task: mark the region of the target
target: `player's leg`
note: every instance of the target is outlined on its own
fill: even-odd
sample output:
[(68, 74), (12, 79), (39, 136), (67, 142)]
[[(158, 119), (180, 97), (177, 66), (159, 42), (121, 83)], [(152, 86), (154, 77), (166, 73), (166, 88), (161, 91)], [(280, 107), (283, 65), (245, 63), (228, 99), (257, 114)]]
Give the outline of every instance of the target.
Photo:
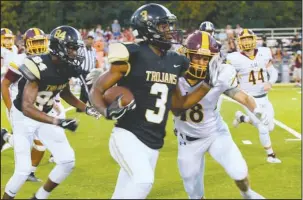
[(29, 176), (27, 180), (29, 181), (36, 182), (40, 182), (42, 181), (35, 176), (35, 172), (37, 168), (37, 167), (40, 163), (44, 155), (46, 148), (39, 140), (36, 140), (39, 138), (35, 138), (34, 141), (33, 147), (31, 152), (32, 168), (31, 174)]
[(210, 146), (209, 151), (210, 155), (222, 166), (230, 177), (235, 181), (237, 186), (240, 190), (243, 197), (249, 199), (257, 198), (258, 199), (265, 199), (261, 195), (255, 192), (250, 188), (248, 178), (248, 172), (247, 165), (240, 151), (232, 139), (227, 127), (222, 127), (220, 134), (216, 138)]
[(48, 179), (43, 186), (39, 188), (34, 197), (40, 199), (45, 199), (49, 196), (50, 192), (58, 186), (72, 171), (75, 165), (75, 158), (74, 151), (70, 145), (65, 134), (63, 129), (54, 125), (47, 124), (43, 124), (37, 132), (37, 135), (40, 140), (51, 153), (54, 157), (56, 165), (50, 173)]
[(152, 187), (154, 180), (154, 170), (157, 160), (159, 151), (151, 149), (139, 140), (135, 135), (128, 131), (124, 129), (115, 127), (117, 128), (114, 128), (110, 138), (109, 144), (110, 152), (112, 156), (121, 167), (114, 194), (113, 194), (112, 198), (117, 198), (142, 199), (146, 198), (150, 191)]
[(178, 166), (180, 174), (183, 180), (184, 187), (190, 199), (201, 199), (204, 195), (204, 177), (205, 163), (204, 154), (206, 150), (209, 145), (209, 140), (201, 139), (190, 142), (186, 141), (183, 134), (182, 137), (178, 132)]
[(15, 197), (15, 196), (26, 180), (31, 171), (31, 148), (33, 141), (33, 136), (36, 129), (39, 124), (35, 121), (31, 119), (26, 117), (18, 110), (13, 106), (11, 114), (12, 116), (12, 124), (14, 131), (13, 138), (15, 146), (14, 145), (15, 168), (13, 176), (11, 177), (6, 185), (4, 194), (3, 199), (11, 199)]
[[(60, 100), (58, 102), (56, 99), (56, 103), (54, 105), (54, 110), (56, 111), (57, 115), (56, 114), (57, 118), (64, 119), (66, 118), (66, 113), (65, 109)], [(49, 160), (50, 163), (54, 163), (55, 162), (54, 159), (53, 155), (51, 153)]]

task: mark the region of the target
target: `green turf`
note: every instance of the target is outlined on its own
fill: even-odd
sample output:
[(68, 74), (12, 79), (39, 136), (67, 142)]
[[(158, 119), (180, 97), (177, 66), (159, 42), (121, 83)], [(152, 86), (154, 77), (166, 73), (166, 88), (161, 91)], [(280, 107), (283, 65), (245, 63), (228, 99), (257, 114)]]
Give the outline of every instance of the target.
[[(271, 133), (273, 147), (279, 158), (284, 162), (281, 164), (270, 164), (265, 161), (265, 153), (260, 144), (257, 131), (254, 127), (244, 124), (235, 129), (231, 125), (235, 111), (243, 108), (231, 102), (224, 101), (222, 107), (222, 114), (228, 125), (235, 141), (239, 147), (247, 162), (249, 169), (249, 176), (252, 188), (266, 197), (266, 198), (295, 199), (301, 198), (301, 141), (286, 142), (285, 139), (296, 137), (276, 126), (274, 132)], [(110, 198), (114, 189), (119, 167), (111, 157), (109, 153), (108, 144), (108, 139), (114, 122), (103, 120), (97, 120), (71, 110), (66, 114), (70, 117), (76, 117), (80, 119), (80, 125), (78, 131), (74, 134), (70, 132), (65, 132), (76, 153), (76, 167), (72, 173), (49, 197), (55, 199), (69, 198)], [(176, 139), (172, 130), (172, 121), (170, 116), (167, 128), (167, 134), (164, 148), (161, 150), (156, 170), (155, 181), (153, 188), (148, 198), (187, 198), (177, 167), (177, 146)], [(270, 99), (274, 106), (276, 115), (276, 119), (282, 122), (288, 126), (301, 133), (301, 94), (297, 93), (301, 90), (291, 87), (275, 87), (270, 94)], [(206, 198), (241, 198), (240, 194), (233, 182), (219, 165), (207, 154), (206, 167), (205, 184)], [(13, 173), (14, 167), (13, 151), (11, 149), (4, 151), (1, 155), (1, 196), (4, 191), (5, 185), (10, 177)], [(30, 198), (42, 184), (26, 182), (19, 192), (16, 198)], [(48, 164), (49, 152), (47, 152), (40, 166), (37, 170), (37, 176), (45, 181), (54, 164)], [(6, 117), (2, 102), (1, 113), (1, 127), (9, 127)], [(253, 145), (244, 145), (241, 140), (250, 140)], [(296, 101), (291, 99), (296, 97)]]

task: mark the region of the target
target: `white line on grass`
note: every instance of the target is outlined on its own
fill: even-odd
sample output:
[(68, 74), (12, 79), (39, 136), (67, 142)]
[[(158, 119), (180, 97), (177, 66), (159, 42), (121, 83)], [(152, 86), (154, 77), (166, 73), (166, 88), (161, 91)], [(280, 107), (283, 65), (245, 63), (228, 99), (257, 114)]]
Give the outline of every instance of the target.
[(75, 107), (70, 107), (66, 109), (65, 108), (65, 112), (69, 111), (73, 109), (75, 109)]
[[(274, 123), (278, 126), (290, 133), (296, 137), (301, 140), (301, 134), (291, 128), (279, 121), (275, 119), (274, 118)], [(238, 104), (241, 105), (241, 104), (234, 100), (228, 97), (224, 96), (223, 97), (224, 99)]]
[(294, 141), (301, 141), (301, 139), (297, 138), (293, 139), (293, 138), (289, 139), (285, 139), (285, 141), (289, 142)]
[(242, 143), (248, 145), (253, 143), (249, 140), (242, 140)]

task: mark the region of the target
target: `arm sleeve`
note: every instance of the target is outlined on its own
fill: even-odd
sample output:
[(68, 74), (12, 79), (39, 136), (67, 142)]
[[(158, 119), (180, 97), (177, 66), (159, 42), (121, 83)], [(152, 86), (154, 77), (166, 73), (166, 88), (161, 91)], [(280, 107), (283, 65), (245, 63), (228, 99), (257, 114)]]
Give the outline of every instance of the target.
[(5, 78), (9, 80), (9, 81), (13, 83), (17, 81), (21, 76), (21, 75), (16, 73), (9, 68), (6, 74), (5, 73)]
[(273, 84), (277, 81), (278, 77), (278, 73), (276, 69), (275, 69), (273, 65), (270, 65), (267, 69), (267, 71), (270, 77), (269, 79), (269, 83), (272, 84)]

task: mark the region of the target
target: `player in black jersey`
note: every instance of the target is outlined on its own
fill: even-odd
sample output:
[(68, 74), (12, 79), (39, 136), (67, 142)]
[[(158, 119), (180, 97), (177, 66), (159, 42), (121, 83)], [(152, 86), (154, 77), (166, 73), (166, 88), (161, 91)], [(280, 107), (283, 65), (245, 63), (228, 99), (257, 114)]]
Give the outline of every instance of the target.
[(27, 178), (31, 171), (31, 157), (30, 152), (35, 134), (52, 154), (57, 164), (50, 174), (48, 179), (44, 185), (39, 189), (34, 198), (41, 199), (46, 199), (52, 190), (66, 178), (71, 172), (75, 164), (75, 157), (74, 152), (67, 139), (63, 129), (75, 131), (77, 127), (77, 121), (74, 119), (62, 119), (56, 118), (57, 113), (53, 110), (54, 98), (59, 92), (61, 97), (69, 104), (85, 112), (89, 115), (99, 118), (100, 114), (93, 108), (87, 106), (72, 94), (69, 87), (69, 79), (78, 75), (78, 70), (84, 58), (80, 55), (83, 42), (80, 33), (72, 27), (68, 26), (59, 26), (50, 33), (50, 53), (38, 56), (30, 56), (24, 59), (24, 64), (18, 67), (23, 76), (18, 83), (18, 94), (13, 103), (10, 113), (14, 129), (14, 133), (15, 171), (5, 188), (3, 199), (13, 199)]
[[(181, 38), (180, 31), (176, 27), (176, 16), (163, 6), (158, 4), (151, 3), (143, 6), (137, 9), (131, 18), (131, 23), (137, 37), (144, 40), (137, 44), (126, 44), (118, 43), (110, 45), (108, 57), (111, 66), (110, 70), (106, 72), (96, 80), (90, 94), (95, 108), (108, 119), (114, 118), (118, 120), (110, 139), (110, 150), (111, 154), (121, 167), (118, 178), (115, 190), (112, 198), (120, 198), (139, 199), (146, 198), (150, 191), (154, 180), (154, 172), (159, 152), (163, 145), (165, 134), (165, 128), (168, 116), (168, 112), (172, 107), (179, 111), (189, 108), (197, 103), (201, 98), (207, 94), (209, 88), (202, 84), (192, 93), (186, 96), (181, 96), (177, 83), (179, 77), (183, 76), (189, 65), (189, 62), (186, 57), (169, 50), (172, 44), (172, 40), (177, 41)], [(117, 85), (126, 87), (131, 90), (134, 96), (137, 108), (133, 109), (133, 105), (129, 105), (124, 107), (119, 107), (120, 97), (107, 108), (101, 95), (109, 88), (117, 83)]]

